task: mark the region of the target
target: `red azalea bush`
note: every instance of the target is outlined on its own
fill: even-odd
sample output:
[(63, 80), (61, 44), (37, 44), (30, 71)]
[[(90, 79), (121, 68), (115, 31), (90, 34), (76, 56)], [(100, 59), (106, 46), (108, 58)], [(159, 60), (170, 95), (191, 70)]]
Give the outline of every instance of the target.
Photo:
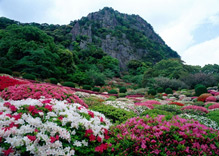
[(217, 104), (214, 104), (208, 107), (208, 109), (212, 110), (213, 109), (219, 109), (219, 103), (215, 103)]
[(205, 101), (208, 102), (216, 102), (217, 101), (216, 97), (212, 96), (208, 96), (210, 97), (207, 97)]
[(184, 106), (184, 104), (179, 102), (170, 102), (169, 105), (173, 105)]
[(177, 116), (173, 117), (170, 121), (165, 120), (164, 115), (160, 115), (155, 118), (147, 116), (142, 118), (138, 117), (129, 119), (128, 121), (123, 124), (118, 125), (111, 128), (111, 137), (110, 141), (114, 144), (107, 150), (116, 155), (219, 155), (219, 131), (213, 129), (201, 124), (197, 121), (184, 119)]
[(192, 105), (188, 106), (186, 106), (181, 109), (182, 110), (195, 110), (200, 111), (204, 113), (208, 113), (208, 110), (204, 107)]
[(29, 81), (21, 80), (16, 79), (8, 76), (0, 76), (0, 91), (1, 91), (6, 88), (10, 86), (12, 86), (17, 85), (31, 83)]
[(201, 94), (198, 98), (197, 101), (203, 101), (203, 102), (210, 96), (212, 96), (212, 94), (207, 93), (203, 93), (205, 94)]
[(1, 94), (1, 97), (6, 100), (10, 99), (11, 100), (18, 100), (30, 98), (35, 99), (40, 99), (42, 96), (46, 98), (52, 98), (63, 101), (63, 100), (67, 100), (69, 102), (74, 103), (78, 103), (87, 108), (89, 107), (86, 105), (82, 99), (81, 99), (76, 95), (73, 94), (76, 93), (69, 88), (67, 87), (53, 86), (55, 85), (45, 84), (35, 84), (29, 83), (31, 84), (25, 84), (17, 86), (9, 86), (7, 90), (3, 90)]

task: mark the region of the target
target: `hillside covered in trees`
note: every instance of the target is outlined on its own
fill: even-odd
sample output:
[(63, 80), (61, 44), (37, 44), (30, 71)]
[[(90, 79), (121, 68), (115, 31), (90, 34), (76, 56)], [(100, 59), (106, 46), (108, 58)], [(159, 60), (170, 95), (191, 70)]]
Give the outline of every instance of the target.
[(105, 80), (110, 79), (114, 77), (121, 78), (128, 83), (133, 83), (139, 85), (136, 87), (158, 87), (155, 85), (172, 85), (172, 89), (187, 88), (193, 88), (197, 83), (209, 86), (217, 85), (219, 78), (219, 64), (207, 65), (202, 68), (198, 66), (185, 65), (178, 54), (165, 44), (165, 42), (154, 31), (151, 25), (139, 16), (123, 14), (110, 8), (105, 8), (97, 12), (93, 13), (76, 21), (72, 21), (67, 25), (61, 25), (30, 23), (23, 23), (2, 17), (0, 19), (0, 73), (11, 73), (16, 76), (22, 76), (29, 74), (40, 79), (45, 79), (54, 78), (61, 82), (69, 81), (81, 85), (101, 86), (105, 84)]

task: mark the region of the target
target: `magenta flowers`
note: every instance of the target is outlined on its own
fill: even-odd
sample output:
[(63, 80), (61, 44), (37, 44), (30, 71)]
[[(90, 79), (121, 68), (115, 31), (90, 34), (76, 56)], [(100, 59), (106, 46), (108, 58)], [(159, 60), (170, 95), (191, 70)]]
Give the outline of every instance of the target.
[(1, 97), (6, 100), (10, 99), (11, 100), (18, 100), (30, 98), (35, 99), (40, 99), (41, 97), (50, 98), (54, 98), (61, 101), (66, 100), (69, 102), (74, 103), (78, 103), (87, 108), (89, 107), (84, 103), (85, 102), (73, 93), (76, 93), (69, 88), (67, 87), (54, 86), (49, 84), (36, 84), (28, 83), (30, 84), (25, 84), (17, 86), (9, 86), (7, 90), (3, 90), (1, 94)]
[(142, 118), (138, 117), (129, 119), (126, 123), (113, 127), (111, 135), (114, 136), (115, 142), (115, 146), (111, 146), (115, 149), (115, 155), (118, 153), (122, 155), (149, 155), (147, 154), (156, 155), (219, 155), (219, 131), (213, 129), (205, 126), (196, 121), (189, 119), (189, 120), (181, 118), (177, 116), (168, 121), (165, 120), (163, 115), (158, 116), (155, 118), (151, 118), (148, 115)]

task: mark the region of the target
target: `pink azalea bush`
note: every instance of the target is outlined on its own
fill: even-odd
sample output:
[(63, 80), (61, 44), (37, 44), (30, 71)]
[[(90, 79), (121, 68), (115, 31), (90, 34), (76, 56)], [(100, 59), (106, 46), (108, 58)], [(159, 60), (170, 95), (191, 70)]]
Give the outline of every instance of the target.
[(165, 120), (164, 115), (160, 115), (155, 118), (149, 117), (148, 115), (142, 118), (138, 117), (129, 119), (128, 121), (123, 124), (118, 125), (111, 128), (111, 138), (108, 143), (111, 141), (113, 144), (108, 150), (111, 154), (118, 155), (175, 155), (219, 155), (219, 131), (208, 127), (199, 123), (199, 122), (192, 119), (184, 119), (177, 116), (174, 117), (170, 120)]
[(181, 109), (182, 110), (193, 110), (200, 111), (204, 113), (208, 113), (208, 110), (204, 107), (192, 105), (188, 106), (186, 106)]
[(212, 105), (207, 108), (211, 110), (215, 109), (219, 109), (219, 103), (216, 103)]
[(216, 102), (217, 101), (216, 97), (212, 96), (208, 96), (210, 97), (207, 97), (205, 101), (208, 102)]
[(75, 155), (92, 155), (96, 151), (106, 150), (110, 146), (102, 141), (105, 139), (109, 139), (108, 130), (111, 125), (108, 119), (106, 119), (104, 115), (98, 112), (92, 111), (78, 104), (65, 103), (67, 101), (59, 101), (55, 99), (41, 99), (37, 100), (28, 98), (29, 99), (17, 101), (6, 101), (0, 102), (0, 155), (64, 155), (68, 156)]
[(0, 96), (4, 99), (6, 100), (10, 99), (11, 100), (20, 100), (29, 98), (36, 99), (40, 99), (42, 96), (46, 98), (52, 98), (63, 101), (63, 100), (67, 100), (68, 102), (77, 103), (78, 103), (87, 108), (89, 107), (84, 103), (85, 102), (73, 93), (76, 93), (69, 88), (67, 87), (53, 86), (55, 85), (45, 84), (35, 84), (29, 83), (31, 84), (25, 84), (17, 86), (11, 86), (9, 87), (5, 90), (3, 90)]

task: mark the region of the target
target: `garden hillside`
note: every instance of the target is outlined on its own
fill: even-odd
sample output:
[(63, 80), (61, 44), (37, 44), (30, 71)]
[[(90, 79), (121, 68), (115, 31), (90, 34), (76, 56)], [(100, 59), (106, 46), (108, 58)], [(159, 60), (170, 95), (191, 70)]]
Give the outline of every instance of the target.
[[(0, 74), (0, 155), (10, 156), (13, 155), (66, 155), (70, 156), (74, 155), (79, 156), (83, 155), (96, 156), (128, 155), (132, 156), (139, 155), (146, 155), (150, 156), (159, 155), (165, 155), (169, 156), (176, 155), (210, 155), (215, 156), (219, 155), (219, 87), (207, 87), (201, 84), (196, 85), (195, 89), (184, 89), (172, 90), (170, 87), (165, 89), (161, 87), (157, 90), (150, 88), (134, 89), (127, 87), (119, 87), (116, 85), (124, 83), (121, 79), (115, 79), (108, 84), (100, 88), (96, 87), (94, 91), (90, 90), (89, 85), (83, 88), (73, 86), (69, 87), (52, 83), (29, 80), (28, 79), (16, 78), (6, 74)], [(111, 89), (107, 93), (106, 89)]]

